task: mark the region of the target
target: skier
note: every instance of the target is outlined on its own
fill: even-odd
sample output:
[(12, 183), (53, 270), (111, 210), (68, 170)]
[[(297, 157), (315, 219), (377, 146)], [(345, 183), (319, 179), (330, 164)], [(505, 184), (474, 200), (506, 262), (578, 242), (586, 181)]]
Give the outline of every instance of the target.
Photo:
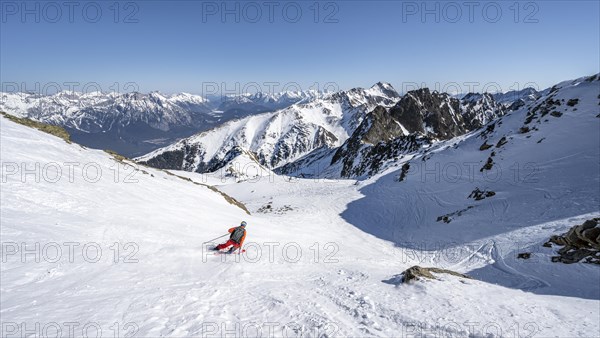
[(241, 226), (229, 228), (228, 232), (231, 233), (229, 240), (225, 243), (217, 245), (214, 250), (220, 250), (225, 249), (231, 246), (230, 252), (232, 252), (236, 249), (242, 246), (246, 236), (246, 232), (245, 228), (247, 224), (245, 221), (242, 221), (240, 225)]

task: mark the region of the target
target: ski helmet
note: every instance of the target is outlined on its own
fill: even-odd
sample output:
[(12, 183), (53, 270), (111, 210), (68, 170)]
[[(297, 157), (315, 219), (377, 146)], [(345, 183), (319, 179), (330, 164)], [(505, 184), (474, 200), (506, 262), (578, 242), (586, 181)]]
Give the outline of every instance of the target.
[(240, 225), (245, 227), (247, 224), (247, 222), (246, 221), (242, 221)]

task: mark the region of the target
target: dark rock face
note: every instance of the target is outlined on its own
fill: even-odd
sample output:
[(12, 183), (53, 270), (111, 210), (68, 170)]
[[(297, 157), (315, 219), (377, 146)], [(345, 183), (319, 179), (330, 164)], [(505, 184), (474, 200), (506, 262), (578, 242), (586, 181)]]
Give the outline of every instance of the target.
[(527, 252), (523, 252), (525, 253), (519, 253), (517, 257), (517, 258), (522, 259), (530, 259), (531, 257), (531, 253)]
[(352, 135), (336, 152), (332, 159), (332, 164), (342, 163), (341, 177), (348, 177), (374, 174), (381, 168), (385, 162), (401, 155), (416, 151), (424, 144), (428, 144), (435, 140), (447, 140), (478, 128), (504, 114), (506, 110), (502, 105), (496, 103), (492, 95), (488, 94), (469, 94), (461, 101), (445, 93), (431, 92), (428, 88), (408, 92), (396, 105), (389, 109), (379, 106), (370, 113), (356, 129)]
[(185, 164), (188, 163), (189, 159), (198, 151), (198, 147), (195, 145), (186, 145), (181, 149), (167, 151), (161, 154), (163, 156), (151, 158), (147, 161), (141, 163), (149, 166), (161, 169), (166, 169), (179, 170), (185, 168)]
[(496, 193), (494, 191), (482, 190), (478, 189), (480, 188), (476, 188), (469, 194), (468, 198), (472, 198), (476, 200), (482, 200), (486, 198), (495, 196)]
[(411, 133), (421, 133), (442, 140), (449, 139), (467, 132), (466, 126), (460, 113), (460, 104), (459, 100), (451, 97), (447, 93), (430, 92), (428, 88), (408, 92), (394, 107), (390, 108), (390, 113), (394, 119), (400, 123)]
[(384, 107), (378, 106), (364, 120), (354, 132), (350, 138), (337, 150), (332, 159), (332, 164), (342, 161), (342, 166), (341, 177), (360, 176), (366, 174), (371, 175), (377, 172), (382, 166), (386, 160), (392, 159), (406, 153), (414, 152), (420, 148), (422, 144), (429, 143), (429, 139), (423, 137), (419, 137), (417, 134), (407, 135), (398, 123)]
[(467, 129), (474, 130), (482, 127), (491, 121), (503, 115), (508, 111), (513, 109), (517, 109), (518, 105), (511, 108), (507, 108), (503, 105), (495, 101), (495, 100), (492, 94), (486, 93), (480, 94), (470, 93), (461, 99), (461, 112)]
[(335, 152), (335, 148), (330, 148), (325, 146), (315, 150), (293, 162), (286, 164), (275, 169), (274, 173), (293, 176), (304, 178), (315, 178), (320, 177), (325, 166), (329, 164), (331, 158)]
[(370, 113), (358, 127), (351, 136), (337, 151), (333, 157), (332, 162), (333, 164), (342, 158), (351, 155), (355, 155), (364, 142), (373, 145), (378, 143), (381, 141), (386, 141), (403, 135), (402, 130), (385, 108), (378, 106)]
[(356, 164), (352, 162), (352, 158), (346, 158), (343, 163), (344, 165), (341, 173), (342, 177), (356, 177), (366, 175), (371, 176), (377, 173), (383, 169), (385, 164), (388, 160), (395, 159), (404, 154), (413, 153), (419, 150), (425, 144), (430, 144), (429, 140), (425, 138), (420, 138), (414, 134), (407, 136), (402, 136), (390, 142), (381, 142), (374, 146), (365, 148), (360, 150), (358, 156), (362, 160)]
[(387, 111), (384, 107), (378, 106), (367, 118), (367, 122), (362, 124), (357, 130), (360, 134), (363, 130), (365, 134), (361, 137), (363, 142), (374, 145), (382, 141), (388, 141), (401, 136), (405, 135), (400, 126)]
[(564, 247), (557, 251), (559, 256), (552, 257), (552, 262), (560, 262), (569, 264), (578, 262), (583, 260), (587, 263), (600, 264), (600, 218), (595, 218), (585, 221), (583, 224), (574, 226), (565, 234), (558, 236), (552, 236), (545, 246), (550, 246), (552, 243)]

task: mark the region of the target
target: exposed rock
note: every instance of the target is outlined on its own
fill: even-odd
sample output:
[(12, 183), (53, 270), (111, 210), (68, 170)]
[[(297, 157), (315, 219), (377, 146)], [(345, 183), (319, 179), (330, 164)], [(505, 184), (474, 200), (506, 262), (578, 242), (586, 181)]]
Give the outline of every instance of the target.
[(394, 119), (407, 129), (409, 133), (421, 133), (439, 139), (446, 140), (465, 133), (468, 129), (460, 112), (460, 101), (445, 93), (432, 92), (427, 88), (417, 90), (408, 92), (395, 106), (390, 109), (390, 113)]
[(529, 109), (524, 123), (527, 125), (531, 123), (537, 119), (537, 123), (541, 123), (543, 117), (555, 111), (558, 112), (558, 107), (562, 105), (559, 99), (554, 100), (555, 93), (559, 90), (554, 86), (549, 92), (549, 96), (544, 100), (535, 106)]
[(523, 253), (519, 253), (517, 256), (517, 258), (522, 259), (529, 259), (531, 257), (531, 253), (527, 252)]
[(431, 267), (426, 267), (414, 266), (402, 272), (402, 283), (408, 283), (413, 280), (418, 280), (422, 278), (437, 279), (434, 274), (447, 274), (461, 278), (472, 279), (470, 276), (453, 271), (450, 270)]
[(559, 255), (552, 258), (552, 262), (560, 262), (569, 264), (578, 262), (584, 259), (586, 263), (600, 264), (600, 217), (585, 221), (583, 224), (574, 226), (565, 234), (552, 236), (547, 244), (551, 243), (564, 247), (558, 250)]
[(492, 157), (488, 157), (488, 158), (485, 165), (480, 169), (480, 172), (483, 172), (485, 170), (491, 170), (493, 166), (493, 162), (494, 164)]
[(275, 209), (272, 205), (273, 201), (269, 202), (265, 205), (261, 206), (257, 211), (257, 212), (262, 213), (273, 213), (282, 215), (289, 211), (293, 210), (293, 208), (289, 205), (285, 205), (281, 207)]
[(526, 126), (524, 126), (519, 129), (519, 133), (523, 133), (522, 134), (526, 133), (530, 131), (530, 128)]
[(408, 172), (410, 168), (410, 166), (409, 162), (405, 162), (407, 163), (404, 163), (401, 169), (401, 173), (398, 180), (400, 182), (404, 181)]
[(492, 147), (492, 145), (487, 144), (487, 141), (486, 141), (480, 146), (479, 150), (482, 151), (486, 150)]
[(506, 137), (503, 136), (497, 143), (496, 146), (496, 148), (499, 148), (507, 143), (507, 141)]
[[(505, 114), (507, 110), (512, 110), (517, 109), (519, 105), (515, 105), (516, 102), (508, 109), (503, 104), (496, 102), (493, 95), (489, 93), (485, 93), (481, 94), (477, 93), (469, 93), (460, 100), (461, 108), (461, 113), (467, 129), (474, 130), (482, 127), (489, 122)], [(521, 104), (526, 103), (523, 100)]]
[(436, 221), (438, 222), (442, 221), (445, 223), (450, 223), (453, 219), (454, 216), (462, 216), (463, 213), (470, 209), (474, 207), (475, 206), (468, 206), (468, 207), (451, 213), (437, 217)]
[(490, 191), (484, 190), (483, 191), (478, 188), (476, 188), (476, 189), (472, 191), (468, 197), (469, 198), (473, 198), (476, 200), (482, 200), (486, 198), (487, 197), (491, 197), (495, 195), (495, 193), (494, 191)]
[(429, 139), (415, 134), (409, 135), (405, 133), (405, 129), (393, 118), (390, 112), (383, 107), (379, 106), (368, 115), (353, 133), (351, 137), (337, 150), (332, 158), (331, 165), (341, 161), (342, 165), (341, 177), (360, 176), (366, 174), (371, 175), (380, 170), (382, 166), (386, 161), (407, 153), (413, 152), (417, 150), (424, 144), (429, 143)]
[[(379, 106), (369, 113), (347, 141), (338, 149), (332, 159), (331, 164), (342, 163), (341, 177), (355, 177), (374, 174), (384, 168), (385, 162), (401, 155), (416, 151), (424, 144), (437, 140), (446, 140), (463, 134), (473, 129), (478, 128), (504, 114), (505, 110), (502, 105), (497, 104), (491, 94), (469, 94), (461, 100), (452, 97), (448, 94), (435, 91), (431, 92), (428, 88), (410, 91), (389, 109)], [(491, 132), (494, 128), (494, 123), (487, 127)], [(421, 159), (425, 160), (429, 158), (425, 156)]]
[(484, 131), (478, 137), (487, 138), (489, 134), (493, 133), (495, 129), (496, 123), (490, 123), (492, 124), (488, 124)]

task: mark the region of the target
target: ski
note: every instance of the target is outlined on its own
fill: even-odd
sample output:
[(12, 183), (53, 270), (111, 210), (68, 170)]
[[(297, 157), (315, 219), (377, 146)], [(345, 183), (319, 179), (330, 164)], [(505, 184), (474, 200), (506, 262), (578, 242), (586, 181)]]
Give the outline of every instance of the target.
[(246, 252), (246, 250), (240, 250), (242, 251), (236, 250), (232, 252), (226, 251), (217, 251), (213, 254), (216, 255), (227, 255), (240, 254)]

